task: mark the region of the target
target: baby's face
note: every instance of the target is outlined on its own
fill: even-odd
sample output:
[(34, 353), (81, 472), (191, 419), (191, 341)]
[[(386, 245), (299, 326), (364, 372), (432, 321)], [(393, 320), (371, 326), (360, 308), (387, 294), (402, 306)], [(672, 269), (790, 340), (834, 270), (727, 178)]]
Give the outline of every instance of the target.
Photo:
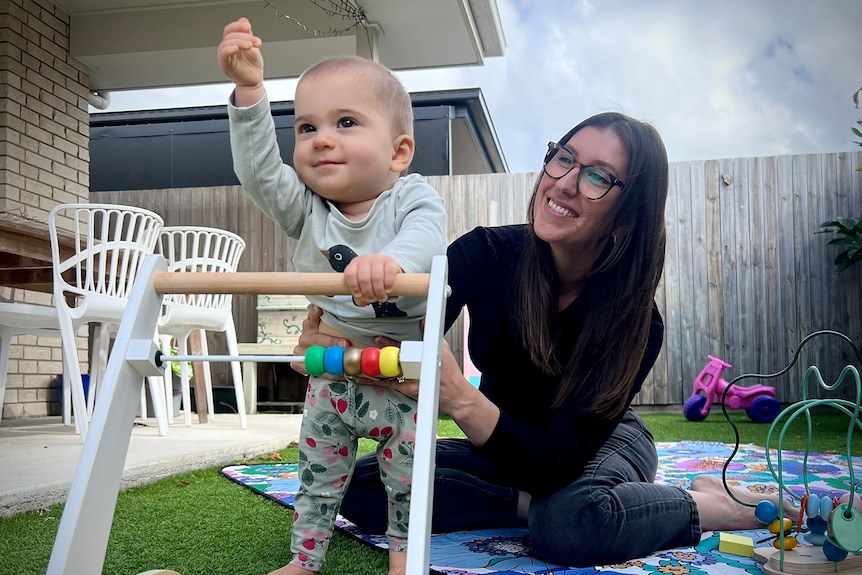
[(392, 171), (392, 161), (398, 134), (394, 134), (393, 123), (390, 117), (381, 111), (373, 88), (359, 79), (355, 72), (343, 71), (337, 74), (318, 74), (302, 80), (297, 88), (296, 103), (294, 166), (304, 183), (315, 193), (341, 206), (359, 202), (371, 204), (378, 195), (392, 186), (399, 175)]

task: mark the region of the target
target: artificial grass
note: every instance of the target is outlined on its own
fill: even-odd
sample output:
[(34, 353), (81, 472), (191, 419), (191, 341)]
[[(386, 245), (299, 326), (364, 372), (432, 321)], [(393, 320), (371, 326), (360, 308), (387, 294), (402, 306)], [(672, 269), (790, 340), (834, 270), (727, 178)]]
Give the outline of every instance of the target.
[[(109, 575), (134, 575), (155, 568), (172, 569), (184, 575), (264, 575), (288, 562), (291, 515), (284, 507), (226, 479), (219, 472), (220, 466), (170, 477), (152, 484), (127, 490), (119, 495), (103, 572)], [(62, 504), (48, 509), (0, 519), (0, 575), (40, 575), (45, 573), (62, 511)], [(696, 440), (734, 442), (733, 431), (719, 411), (702, 422), (688, 422), (679, 414), (643, 414), (657, 441)], [(324, 575), (374, 575), (387, 573), (388, 555), (336, 532), (329, 550)], [(846, 453), (848, 418), (840, 414), (823, 413), (814, 418), (813, 451)], [(739, 429), (742, 443), (765, 445), (769, 425), (750, 423), (742, 413), (731, 415)], [(806, 448), (801, 420), (786, 435), (783, 449), (799, 451)], [(438, 435), (448, 437), (464, 436), (451, 420), (443, 417), (438, 426)], [(286, 461), (297, 461), (297, 448), (281, 450), (276, 457)], [(360, 452), (373, 451), (374, 442), (361, 439)], [(860, 455), (858, 433), (852, 454)]]
[[(721, 409), (717, 408), (702, 422), (692, 422), (685, 419), (681, 414), (667, 413), (642, 415), (652, 431), (656, 441), (704, 440), (734, 444), (736, 440), (733, 429), (723, 416)], [(811, 445), (809, 452), (847, 454), (847, 439), (850, 420), (847, 416), (834, 412), (814, 414), (811, 419)], [(740, 442), (766, 446), (769, 438), (769, 448), (777, 448), (783, 427), (788, 418), (784, 417), (778, 420), (771, 436), (769, 437), (770, 425), (755, 423), (748, 418), (743, 411), (729, 411), (730, 418), (739, 430)], [(808, 425), (804, 417), (798, 417), (785, 429), (782, 449), (786, 451), (805, 451), (808, 434)], [(862, 443), (859, 439), (862, 428), (857, 426), (854, 430), (855, 441), (851, 444), (851, 455), (856, 456), (862, 455)]]

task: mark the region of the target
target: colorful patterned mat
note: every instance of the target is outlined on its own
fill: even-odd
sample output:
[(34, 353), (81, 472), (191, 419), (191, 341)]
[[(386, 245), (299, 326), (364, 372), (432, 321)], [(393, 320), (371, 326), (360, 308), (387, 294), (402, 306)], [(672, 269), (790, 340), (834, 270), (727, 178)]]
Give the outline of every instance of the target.
[[(549, 564), (531, 557), (531, 546), (526, 529), (499, 529), (432, 535), (430, 556), (432, 570), (446, 575), (509, 575), (526, 574), (547, 575), (638, 574), (683, 575), (760, 575), (761, 571), (753, 559), (718, 552), (718, 532), (706, 532), (698, 546), (669, 550), (621, 564), (577, 569)], [(733, 445), (708, 442), (657, 443), (659, 458), (658, 483), (687, 487), (694, 476), (704, 473), (714, 473), (720, 476), (725, 461), (732, 452)], [(296, 474), (296, 464), (256, 464), (224, 467), (221, 471), (226, 477), (290, 508), (299, 483)], [(768, 467), (764, 448), (752, 445), (741, 445), (726, 474), (730, 483), (764, 494), (777, 492), (777, 485)], [(849, 491), (849, 474), (847, 457), (833, 454), (809, 454), (807, 470), (811, 492), (839, 496)], [(798, 493), (802, 493), (802, 453), (784, 452), (782, 459), (784, 472), (783, 481)], [(370, 545), (386, 549), (385, 537), (360, 532), (351, 522), (340, 518), (338, 524), (340, 530)], [(758, 541), (771, 535), (767, 530), (735, 532)], [(862, 457), (853, 457), (853, 468), (857, 483), (862, 475)], [(772, 465), (777, 469), (776, 455), (772, 454)]]

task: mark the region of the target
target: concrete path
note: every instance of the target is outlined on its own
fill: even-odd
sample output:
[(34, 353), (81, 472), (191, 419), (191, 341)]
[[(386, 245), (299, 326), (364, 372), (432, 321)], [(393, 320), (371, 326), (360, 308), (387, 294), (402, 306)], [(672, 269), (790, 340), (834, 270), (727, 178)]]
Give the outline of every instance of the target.
[[(183, 472), (226, 464), (249, 457), (282, 449), (298, 440), (301, 418), (299, 414), (262, 414), (248, 415), (248, 429), (241, 431), (236, 414), (217, 414), (215, 421), (204, 424), (194, 423), (190, 428), (183, 425), (181, 416), (171, 425), (167, 436), (159, 437), (153, 418), (145, 422), (137, 421), (133, 430), (123, 475), (122, 490)], [(65, 501), (83, 444), (73, 427), (64, 427), (59, 417), (5, 420), (0, 423), (0, 517), (7, 517), (25, 511), (43, 508)]]

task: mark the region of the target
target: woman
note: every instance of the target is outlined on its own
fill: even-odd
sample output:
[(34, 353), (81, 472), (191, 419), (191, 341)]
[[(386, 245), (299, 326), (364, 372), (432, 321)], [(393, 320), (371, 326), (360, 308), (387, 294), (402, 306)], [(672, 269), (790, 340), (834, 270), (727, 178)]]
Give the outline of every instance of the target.
[[(707, 475), (693, 480), (690, 490), (653, 484), (658, 458), (649, 428), (629, 407), (663, 345), (663, 321), (653, 302), (665, 255), (664, 209), (668, 184), (667, 151), (654, 127), (618, 113), (604, 113), (586, 119), (549, 147), (530, 203), (529, 224), (476, 229), (455, 241), (448, 250), (451, 294), (447, 302), (446, 327), (451, 326), (465, 305), (470, 312), (469, 350), (482, 378), (478, 391), (466, 380), (448, 346), (443, 347), (439, 411), (449, 414), (469, 439), (438, 439), (432, 531), (436, 532), (527, 525), (537, 557), (562, 565), (581, 566), (621, 562), (662, 549), (697, 544), (703, 530), (761, 528), (752, 508), (732, 500), (718, 479)], [(342, 506), (342, 514), (368, 532), (385, 532), (384, 493), (373, 454), (359, 460)], [(298, 355), (309, 345), (336, 345), (340, 342), (316, 334), (317, 310), (312, 310), (304, 325)], [(415, 398), (418, 385), (383, 382)], [(738, 491), (737, 499), (754, 504), (762, 498)]]

